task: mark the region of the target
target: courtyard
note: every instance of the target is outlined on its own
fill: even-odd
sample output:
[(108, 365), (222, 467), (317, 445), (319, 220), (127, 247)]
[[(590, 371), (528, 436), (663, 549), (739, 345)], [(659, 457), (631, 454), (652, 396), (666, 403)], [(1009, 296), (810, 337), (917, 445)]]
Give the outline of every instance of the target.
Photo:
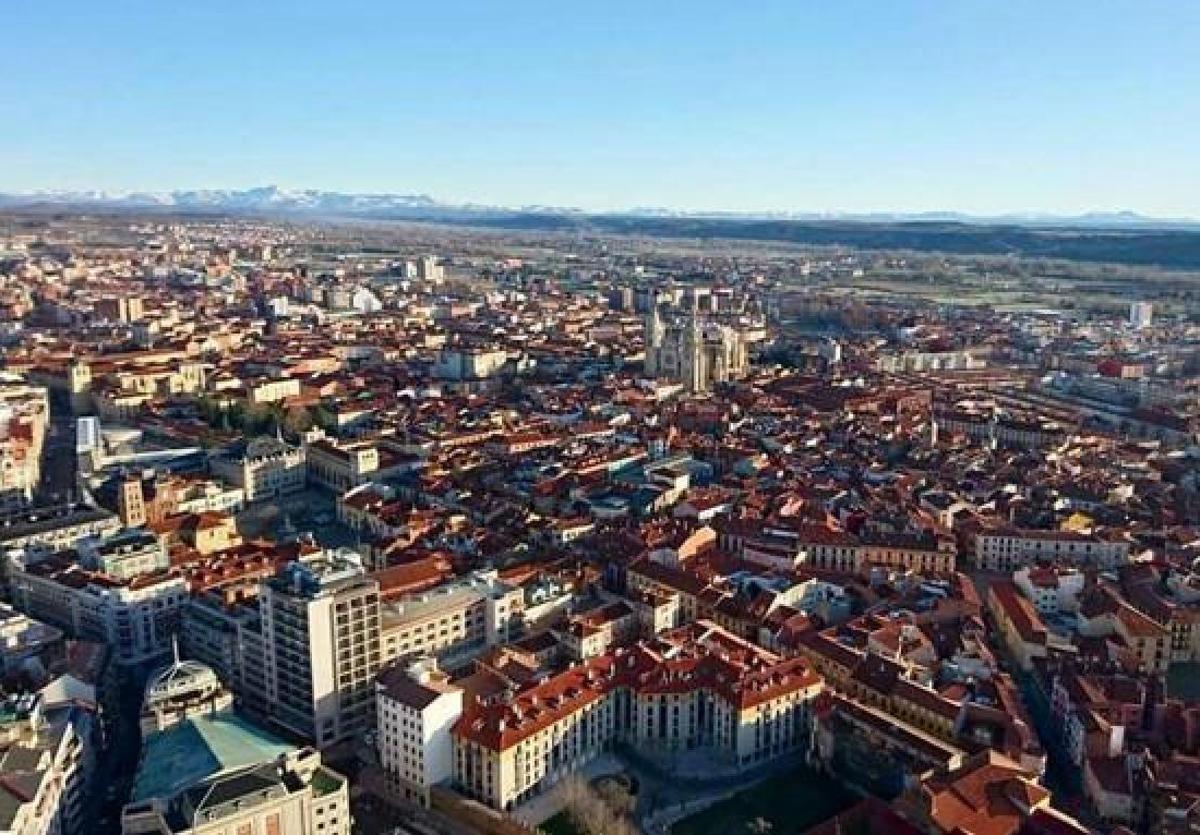
[(804, 766), (786, 772), (768, 777), (763, 781), (678, 822), (671, 827), (671, 835), (740, 835), (754, 831), (779, 835), (797, 835), (851, 806), (857, 797), (833, 779)]

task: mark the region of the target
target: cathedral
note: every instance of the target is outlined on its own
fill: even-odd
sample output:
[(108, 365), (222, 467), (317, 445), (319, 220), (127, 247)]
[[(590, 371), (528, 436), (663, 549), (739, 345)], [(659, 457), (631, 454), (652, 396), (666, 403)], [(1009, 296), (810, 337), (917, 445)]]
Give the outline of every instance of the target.
[(747, 345), (741, 334), (732, 327), (711, 322), (701, 322), (693, 313), (680, 324), (665, 325), (656, 306), (646, 316), (645, 333), (645, 374), (650, 377), (664, 377), (680, 382), (688, 392), (695, 393), (710, 390), (714, 384), (738, 378), (745, 374), (747, 367)]

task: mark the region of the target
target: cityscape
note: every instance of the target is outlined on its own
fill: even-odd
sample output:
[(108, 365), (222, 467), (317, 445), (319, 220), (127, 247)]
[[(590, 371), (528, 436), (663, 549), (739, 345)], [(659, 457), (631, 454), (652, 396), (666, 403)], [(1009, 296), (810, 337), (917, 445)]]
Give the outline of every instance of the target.
[(1200, 17), (1191, 7), (1100, 3), (681, 4), (387, 3), (95, 4), (66, 0), (7, 9), (0, 207), (0, 835), (1197, 835), (1200, 831), (1200, 178), (1196, 152)]

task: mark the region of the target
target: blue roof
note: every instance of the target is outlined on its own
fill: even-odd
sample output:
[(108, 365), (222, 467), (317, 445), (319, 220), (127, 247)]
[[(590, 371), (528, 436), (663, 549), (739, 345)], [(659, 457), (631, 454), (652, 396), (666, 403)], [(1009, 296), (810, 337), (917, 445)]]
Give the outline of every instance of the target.
[(144, 741), (142, 757), (132, 794), (134, 802), (156, 797), (169, 798), (199, 781), (230, 771), (274, 760), (283, 754), (294, 751), (296, 747), (274, 736), (233, 713), (196, 716), (168, 729), (152, 734)]

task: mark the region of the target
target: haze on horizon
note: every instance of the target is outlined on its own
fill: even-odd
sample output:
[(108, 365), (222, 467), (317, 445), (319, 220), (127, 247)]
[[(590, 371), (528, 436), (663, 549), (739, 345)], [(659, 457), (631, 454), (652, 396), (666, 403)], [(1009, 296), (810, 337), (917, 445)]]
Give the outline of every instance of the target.
[(570, 206), (596, 210), (658, 207), (693, 210), (851, 212), (1080, 213), (1127, 210), (1160, 217), (1200, 217), (1200, 98), (1193, 89), (1200, 73), (1200, 4), (1165, 2), (929, 2), (611, 3), (584, 9), (584, 4), (451, 2), (437, 4), (268, 2), (191, 4), (60, 2), (18, 2), (5, 10), (10, 38), (0, 58), (0, 91), (8, 127), (0, 136), (0, 193), (46, 190), (163, 191), (264, 185), (348, 192), (427, 194), (446, 202)]

